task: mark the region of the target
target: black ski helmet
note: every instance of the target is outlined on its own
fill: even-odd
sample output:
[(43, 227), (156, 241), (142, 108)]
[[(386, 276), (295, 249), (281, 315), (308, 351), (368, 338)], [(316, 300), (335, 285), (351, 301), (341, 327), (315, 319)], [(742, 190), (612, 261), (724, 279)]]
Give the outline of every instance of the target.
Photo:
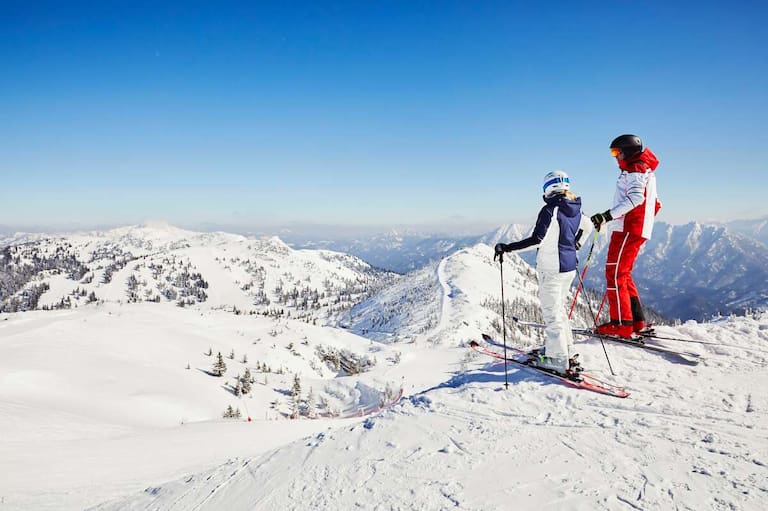
[(643, 145), (640, 137), (632, 134), (623, 134), (611, 141), (610, 148), (619, 148), (624, 154), (624, 158), (627, 158), (643, 150)]

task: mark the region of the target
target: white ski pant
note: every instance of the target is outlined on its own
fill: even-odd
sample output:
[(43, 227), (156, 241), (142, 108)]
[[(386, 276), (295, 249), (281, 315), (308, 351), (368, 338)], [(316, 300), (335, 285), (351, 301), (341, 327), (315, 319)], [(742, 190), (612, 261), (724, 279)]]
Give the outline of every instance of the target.
[(577, 271), (573, 270), (565, 273), (546, 271), (538, 271), (539, 289), (539, 297), (544, 321), (546, 325), (545, 332), (546, 357), (563, 358), (569, 358), (569, 350), (573, 343), (573, 338), (566, 310), (566, 302), (569, 294), (570, 286)]

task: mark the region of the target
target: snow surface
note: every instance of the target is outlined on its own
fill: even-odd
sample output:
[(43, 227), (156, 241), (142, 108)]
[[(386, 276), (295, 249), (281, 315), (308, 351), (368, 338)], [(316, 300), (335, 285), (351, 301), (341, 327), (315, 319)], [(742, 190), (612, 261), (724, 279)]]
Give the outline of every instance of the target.
[[(503, 364), (480, 359), (476, 368), (413, 394), (399, 406), (356, 424), (327, 430), (256, 457), (240, 456), (207, 471), (156, 485), (135, 496), (103, 505), (96, 509), (472, 509), (641, 509), (645, 510), (764, 509), (768, 498), (768, 404), (765, 393), (768, 321), (739, 318), (708, 325), (687, 324), (678, 330), (665, 329), (665, 333), (688, 333), (729, 346), (702, 349), (707, 359), (696, 368), (676, 364), (657, 355), (622, 347), (609, 347), (615, 366), (633, 396), (624, 400), (571, 389), (525, 371), (512, 371), (509, 389), (504, 390)], [(597, 359), (600, 346), (589, 341), (579, 347)]]
[[(253, 455), (316, 431), (324, 424), (344, 424), (344, 420), (285, 420), (293, 374), (300, 374), (303, 388), (324, 396), (339, 417), (356, 416), (360, 410), (378, 406), (387, 383), (397, 388), (401, 380), (388, 380), (376, 372), (344, 377), (318, 362), (313, 351), (319, 345), (366, 354), (377, 359), (377, 367), (390, 366), (393, 350), (364, 340), (343, 330), (313, 326), (305, 323), (235, 315), (221, 311), (192, 310), (157, 304), (109, 305), (67, 311), (33, 312), (5, 315), (0, 322), (0, 474), (0, 501), (5, 509), (80, 509), (113, 496), (141, 488), (144, 482), (206, 468), (214, 461), (223, 462), (232, 456)], [(237, 398), (232, 391), (235, 373), (242, 374), (246, 366), (252, 369), (255, 381), (251, 395)], [(223, 352), (229, 370), (223, 379), (210, 375), (214, 358), (205, 354)], [(220, 418), (228, 405), (239, 408), (244, 418), (251, 415), (253, 422), (234, 422)], [(257, 361), (271, 365), (273, 373), (257, 372), (254, 367)], [(279, 398), (283, 405), (271, 406)], [(241, 362), (245, 353), (249, 363)]]
[[(349, 311), (340, 328), (322, 327), (284, 318), (240, 316), (206, 306), (179, 308), (169, 303), (95, 304), (68, 311), (28, 312), (0, 316), (0, 510), (11, 509), (387, 510), (626, 509), (765, 509), (768, 498), (768, 316), (731, 317), (712, 322), (658, 328), (664, 335), (702, 340), (710, 344), (666, 341), (665, 346), (697, 351), (703, 357), (699, 364), (622, 345), (605, 344), (617, 376), (610, 375), (601, 343), (583, 338), (576, 343), (587, 370), (607, 380), (625, 385), (631, 396), (625, 400), (573, 389), (531, 371), (509, 368), (507, 389), (503, 364), (466, 348), (467, 340), (478, 338), (498, 316), (485, 302), (499, 297), (499, 275), (490, 246), (480, 244), (458, 252), (401, 280)], [(303, 388), (311, 387), (344, 417), (379, 407), (385, 386), (404, 386), (405, 397), (400, 403), (364, 417), (287, 420), (287, 396), (294, 374), (301, 375)], [(317, 363), (315, 348), (322, 344), (377, 359), (367, 373), (347, 377)], [(518, 257), (509, 257), (504, 268), (506, 299), (536, 304), (536, 281), (530, 268)], [(238, 399), (225, 384), (236, 374), (260, 360), (285, 373), (256, 373), (253, 395)], [(211, 377), (209, 351), (236, 354), (224, 378)], [(225, 406), (237, 406), (245, 415), (240, 421), (220, 418)], [(519, 347), (527, 342), (516, 329), (507, 341)], [(173, 235), (157, 237), (158, 243), (175, 243)], [(221, 265), (212, 257), (209, 271)]]

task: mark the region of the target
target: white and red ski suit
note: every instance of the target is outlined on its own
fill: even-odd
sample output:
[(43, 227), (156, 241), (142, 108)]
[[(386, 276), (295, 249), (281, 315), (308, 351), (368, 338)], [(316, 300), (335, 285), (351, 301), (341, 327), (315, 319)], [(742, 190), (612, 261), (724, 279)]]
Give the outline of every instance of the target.
[(612, 228), (606, 263), (606, 289), (611, 322), (620, 325), (632, 325), (636, 331), (644, 326), (644, 317), (638, 291), (632, 278), (631, 273), (640, 248), (651, 236), (655, 217), (661, 206), (657, 196), (655, 171), (660, 160), (647, 148), (625, 160), (618, 160), (621, 173), (617, 182), (614, 204), (610, 209), (610, 214), (613, 219)]

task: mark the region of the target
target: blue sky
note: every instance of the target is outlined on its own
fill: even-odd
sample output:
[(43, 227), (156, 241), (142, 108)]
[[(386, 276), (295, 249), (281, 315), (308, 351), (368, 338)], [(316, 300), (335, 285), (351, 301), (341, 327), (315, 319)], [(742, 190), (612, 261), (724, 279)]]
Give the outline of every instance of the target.
[(253, 227), (299, 223), (354, 225), (485, 225), (532, 221), (541, 204), (541, 177), (550, 170), (565, 169), (589, 214), (610, 208), (617, 169), (607, 150), (611, 139), (625, 132), (638, 133), (661, 159), (657, 181), (664, 206), (659, 219), (674, 223), (756, 217), (768, 214), (768, 206), (759, 191), (768, 173), (766, 121), (768, 117), (768, 8), (764, 2), (637, 2), (615, 1), (555, 2), (157, 2), (4, 2), (0, 25), (0, 224), (14, 226), (133, 224), (152, 217), (187, 226), (211, 224)]

